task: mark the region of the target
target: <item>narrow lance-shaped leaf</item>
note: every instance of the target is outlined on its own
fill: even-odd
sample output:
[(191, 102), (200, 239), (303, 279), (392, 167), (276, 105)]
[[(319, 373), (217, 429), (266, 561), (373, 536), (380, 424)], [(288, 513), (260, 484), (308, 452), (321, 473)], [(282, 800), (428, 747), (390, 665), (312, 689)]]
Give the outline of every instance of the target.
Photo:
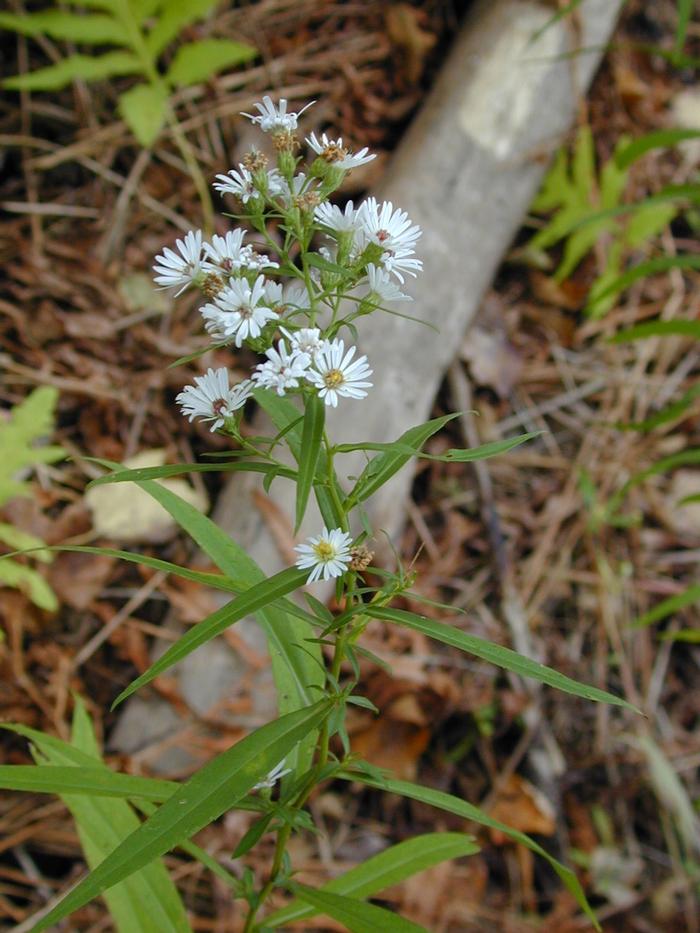
[(692, 255), (680, 255), (678, 256), (660, 256), (634, 266), (617, 276), (604, 287), (597, 291), (596, 296), (599, 300), (624, 291), (635, 282), (653, 275), (675, 269), (700, 269), (700, 256)]
[(696, 139), (700, 137), (700, 129), (673, 128), (653, 132), (633, 140), (614, 155), (615, 162), (620, 169), (626, 169), (641, 156), (654, 149), (661, 148), (667, 148), (689, 139)]
[(286, 569), (246, 590), (242, 595), (228, 603), (191, 628), (186, 634), (168, 648), (149, 669), (133, 681), (114, 701), (113, 708), (123, 702), (126, 698), (183, 659), (199, 647), (224, 631), (233, 624), (246, 616), (264, 608), (274, 601), (298, 588), (303, 584), (306, 573), (294, 567)]
[[(120, 933), (191, 933), (185, 910), (177, 890), (160, 859), (155, 859), (140, 872), (114, 886), (104, 894), (115, 928)], [(103, 861), (122, 841), (139, 827), (139, 819), (126, 800), (113, 797), (63, 793), (61, 797), (73, 816), (82, 848), (89, 866), (93, 868)], [(91, 762), (90, 771), (102, 769), (105, 774), (110, 773), (102, 761), (93, 727), (82, 700), (76, 696), (70, 750), (84, 756)], [(40, 766), (51, 770), (53, 766), (63, 764), (68, 757), (58, 745), (45, 743), (42, 737), (35, 741)], [(64, 769), (76, 773), (86, 770), (82, 766)]]
[[(257, 388), (253, 390), (254, 398), (271, 419), (278, 430), (285, 433), (290, 450), (297, 463), (300, 462), (302, 449), (302, 418), (298, 410), (289, 399), (280, 397), (268, 389)], [(323, 520), (328, 528), (338, 527), (341, 523), (341, 517), (337, 514), (332, 496), (323, 483), (327, 475), (327, 461), (325, 452), (321, 450), (317, 463), (317, 482), (314, 488), (316, 498)], [(335, 475), (330, 480), (335, 484), (338, 495), (342, 500), (343, 495)]]
[(53, 909), (40, 919), (34, 930), (38, 933), (49, 928), (109, 888), (138, 871), (194, 834), (234, 806), (309, 732), (318, 728), (330, 711), (332, 702), (324, 700), (311, 707), (291, 713), (260, 728), (205, 765), (80, 883)]
[(149, 480), (154, 480), (193, 473), (210, 472), (255, 472), (263, 474), (273, 473), (294, 480), (297, 476), (297, 471), (283, 465), (246, 460), (244, 461), (223, 462), (219, 461), (212, 463), (195, 463), (167, 464), (162, 466), (120, 470), (113, 473), (108, 473), (91, 481), (86, 488), (91, 488), (95, 486), (127, 482), (141, 482)]
[(373, 606), (369, 604), (363, 609), (364, 614), (376, 619), (401, 625), (420, 632), (441, 642), (457, 648), (511, 672), (533, 679), (582, 698), (624, 707), (639, 712), (630, 704), (621, 698), (601, 689), (581, 683), (512, 650), (466, 633), (451, 626), (404, 610)]
[(678, 319), (676, 320), (663, 321), (657, 320), (643, 323), (618, 333), (611, 338), (611, 343), (621, 343), (639, 339), (661, 336), (687, 336), (700, 340), (700, 321)]
[(306, 901), (318, 911), (339, 921), (354, 933), (428, 933), (425, 928), (383, 908), (352, 898), (302, 885), (294, 884), (293, 890), (301, 900)]
[(97, 768), (74, 764), (65, 766), (56, 765), (52, 766), (14, 765), (0, 766), (0, 787), (7, 790), (31, 791), (41, 793), (86, 795), (92, 797), (112, 797), (121, 798), (138, 797), (160, 803), (172, 795), (179, 785), (173, 782), (116, 773), (106, 768)]
[[(332, 880), (322, 887), (320, 891), (360, 898), (369, 897), (443, 861), (473, 855), (480, 851), (472, 836), (463, 833), (445, 832), (420, 835), (390, 847)], [(317, 911), (314, 907), (295, 902), (265, 918), (265, 927), (276, 927), (313, 916)]]
[(448, 793), (389, 777), (378, 778), (359, 768), (355, 768), (351, 771), (342, 772), (337, 776), (348, 781), (356, 781), (371, 787), (418, 801), (456, 815), (462, 818), (501, 832), (510, 839), (521, 844), (534, 853), (546, 859), (597, 929), (600, 927), (577, 878), (573, 871), (558, 861), (536, 842), (525, 834), (493, 818), (478, 807)]
[(397, 440), (398, 449), (390, 449), (372, 459), (362, 472), (348, 498), (348, 504), (356, 504), (365, 500), (381, 487), (409, 461), (414, 454), (406, 452), (405, 447), (413, 451), (421, 448), (427, 440), (459, 414), (453, 413), (432, 420), (407, 430)]
[[(320, 687), (323, 682), (320, 647), (307, 641), (314, 637), (314, 630), (286, 600), (284, 612), (274, 605), (258, 610), (257, 617), (266, 635), (271, 656), (273, 674), (279, 698), (279, 709), (282, 713), (308, 705), (318, 696), (313, 687)], [(170, 490), (153, 481), (138, 482), (138, 485), (160, 503), (239, 589), (245, 590), (265, 579), (265, 574), (243, 549), (210, 519)], [(299, 746), (299, 766), (302, 770), (308, 767), (314, 746), (314, 736)], [(102, 461), (104, 465), (113, 470), (119, 470), (119, 465), (109, 461)]]
[(663, 600), (646, 613), (639, 617), (632, 626), (634, 628), (641, 628), (662, 620), (670, 615), (683, 609), (688, 606), (700, 601), (700, 584), (693, 584), (680, 593)]
[(295, 518), (295, 533), (299, 528), (303, 519), (316, 472), (321, 450), (325, 421), (325, 405), (322, 399), (315, 393), (307, 397), (302, 432), (296, 493)]

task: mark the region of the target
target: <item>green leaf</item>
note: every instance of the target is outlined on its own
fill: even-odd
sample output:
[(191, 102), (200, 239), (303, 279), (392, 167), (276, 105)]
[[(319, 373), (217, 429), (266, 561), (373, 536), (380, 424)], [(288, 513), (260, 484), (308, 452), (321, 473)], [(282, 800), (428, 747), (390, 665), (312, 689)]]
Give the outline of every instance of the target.
[(88, 484), (87, 488), (102, 485), (125, 482), (139, 482), (147, 480), (167, 478), (191, 473), (212, 472), (255, 472), (263, 474), (273, 474), (296, 480), (298, 474), (296, 470), (276, 464), (245, 460), (241, 462), (235, 461), (229, 462), (169, 464), (157, 467), (147, 467), (135, 469), (125, 469), (118, 472), (106, 474), (93, 480)]
[(621, 169), (625, 169), (642, 156), (653, 149), (670, 147), (687, 140), (700, 138), (700, 130), (694, 129), (675, 128), (652, 132), (633, 140), (615, 153), (615, 163)]
[[(88, 767), (74, 763), (66, 766), (58, 765), (14, 765), (0, 766), (0, 787), (7, 790), (28, 791), (39, 793), (82, 795), (92, 797), (141, 798), (159, 803), (169, 798), (181, 786), (176, 782), (167, 781), (116, 773), (105, 767)], [(47, 757), (55, 757), (57, 753), (50, 750)]]
[(42, 917), (34, 928), (36, 932), (47, 929), (116, 884), (140, 872), (153, 861), (196, 833), (233, 807), (301, 740), (320, 725), (330, 712), (332, 702), (324, 700), (311, 707), (291, 713), (260, 728), (205, 765), (171, 797), (113, 851), (49, 913)]
[(241, 839), (231, 857), (233, 859), (240, 858), (253, 848), (266, 832), (274, 816), (273, 811), (265, 814), (255, 821)]
[(450, 794), (401, 780), (388, 777), (377, 778), (362, 770), (356, 768), (351, 771), (342, 772), (337, 776), (348, 781), (356, 781), (371, 787), (421, 802), (498, 831), (542, 857), (549, 863), (572, 895), (594, 925), (597, 930), (601, 930), (598, 922), (573, 871), (559, 862), (529, 836), (491, 817), (479, 808)]
[(679, 400), (666, 406), (657, 412), (640, 422), (624, 423), (616, 423), (615, 427), (621, 430), (647, 432), (682, 416), (690, 406), (700, 395), (700, 382), (690, 388)]
[[(291, 452), (298, 464), (302, 454), (302, 440), (303, 420), (299, 411), (289, 399), (280, 397), (270, 390), (257, 388), (253, 390), (254, 398), (272, 420), (278, 431), (284, 432)], [(317, 463), (316, 482), (314, 486), (315, 496), (323, 519), (328, 529), (342, 525), (342, 516), (337, 514), (333, 498), (324, 484), (328, 474), (327, 454), (322, 450), (319, 455)], [(338, 497), (342, 500), (343, 494), (334, 473), (332, 481), (335, 485)]]
[(17, 90), (41, 91), (58, 90), (68, 85), (74, 80), (79, 79), (91, 82), (113, 77), (141, 73), (142, 65), (136, 56), (127, 51), (115, 51), (99, 56), (87, 56), (79, 54), (69, 56), (54, 65), (25, 74), (5, 79), (1, 85), (8, 89)]
[(636, 629), (644, 627), (660, 621), (686, 607), (700, 601), (700, 584), (693, 584), (682, 592), (666, 599), (660, 602), (649, 611), (638, 618), (631, 627)]
[[(332, 880), (322, 887), (321, 891), (359, 898), (369, 897), (443, 861), (476, 854), (480, 850), (473, 837), (462, 833), (443, 832), (420, 835), (390, 847)], [(314, 908), (294, 902), (286, 907), (265, 918), (264, 927), (275, 927), (312, 916), (317, 912)]]
[(687, 32), (693, 8), (693, 0), (677, 0), (678, 12), (678, 19), (674, 47), (674, 54), (679, 57), (682, 52), (686, 39)]
[(130, 44), (128, 34), (120, 22), (109, 15), (72, 14), (58, 10), (47, 10), (42, 12), (27, 14), (0, 13), (0, 29), (5, 28), (29, 36), (47, 36), (51, 38), (81, 43), (94, 44), (119, 45), (126, 46)]
[(118, 695), (112, 706), (114, 708), (139, 689), (182, 660), (195, 650), (225, 630), (239, 620), (264, 608), (277, 599), (300, 587), (304, 582), (307, 572), (294, 567), (285, 570), (247, 589), (242, 595), (223, 606), (189, 629), (187, 633), (171, 645), (148, 670), (143, 673)]
[(653, 464), (649, 467), (634, 474), (623, 485), (608, 501), (608, 514), (614, 514), (618, 511), (629, 491), (644, 482), (652, 476), (668, 472), (680, 466), (689, 465), (700, 463), (700, 447), (687, 450), (683, 450), (678, 453), (662, 459)]
[(304, 885), (294, 884), (292, 889), (298, 897), (313, 906), (315, 910), (343, 923), (353, 933), (427, 933), (425, 928), (383, 908), (334, 893), (311, 888)]
[(694, 255), (682, 255), (678, 256), (668, 256), (658, 257), (636, 265), (627, 270), (608, 283), (605, 288), (596, 291), (597, 298), (601, 299), (610, 295), (616, 295), (625, 290), (636, 281), (646, 278), (661, 272), (665, 272), (675, 268), (682, 269), (700, 269), (700, 256)]
[(414, 454), (405, 452), (407, 449), (413, 451), (422, 448), (426, 441), (459, 414), (453, 413), (432, 420), (409, 429), (397, 439), (398, 450), (392, 446), (369, 462), (358, 479), (348, 497), (348, 505), (354, 505), (366, 499), (382, 486), (409, 461)]
[(119, 96), (118, 108), (121, 115), (142, 147), (149, 148), (156, 142), (167, 119), (169, 106), (167, 90), (163, 85), (145, 84), (136, 85)]
[(459, 649), (521, 676), (531, 678), (565, 692), (587, 699), (619, 706), (639, 712), (636, 708), (621, 698), (595, 687), (581, 683), (512, 650), (466, 633), (454, 627), (404, 610), (375, 606), (368, 604), (363, 608), (363, 614), (384, 621), (401, 625), (420, 632), (443, 643)]
[(0, 587), (5, 586), (17, 589), (25, 593), (31, 601), (41, 609), (54, 613), (59, 607), (58, 601), (50, 586), (38, 572), (32, 568), (21, 564), (13, 560), (5, 559), (4, 555), (0, 562)]
[(640, 324), (618, 333), (611, 338), (611, 343), (620, 343), (657, 336), (688, 336), (700, 341), (700, 321), (678, 319), (666, 321), (657, 320)]
[(299, 467), (296, 491), (295, 526), (295, 534), (298, 530), (303, 519), (316, 472), (321, 451), (325, 422), (325, 403), (316, 393), (307, 398), (302, 431)]
[(534, 431), (499, 441), (487, 443), (478, 447), (469, 449), (449, 449), (444, 454), (436, 456), (422, 455), (427, 459), (436, 460), (442, 462), (471, 462), (497, 456), (508, 451), (542, 434), (542, 431)]
[(14, 496), (31, 494), (31, 485), (17, 479), (16, 475), (40, 463), (50, 463), (62, 458), (66, 454), (62, 448), (54, 446), (34, 446), (53, 431), (53, 415), (58, 396), (56, 389), (47, 386), (36, 389), (21, 402), (13, 406), (8, 420), (0, 420), (0, 449), (2, 453), (0, 460), (0, 507)]
[[(323, 686), (324, 677), (320, 646), (310, 643), (315, 634), (312, 626), (299, 615), (299, 611), (283, 611), (274, 606), (269, 606), (257, 612), (257, 618), (265, 634), (270, 652), (274, 679), (278, 695), (279, 711), (283, 713), (308, 706), (318, 697), (315, 688)], [(138, 485), (156, 499), (240, 590), (246, 590), (266, 579), (262, 570), (238, 544), (212, 521), (171, 491), (154, 481), (138, 482)], [(300, 746), (297, 763), (290, 759), (289, 766), (304, 771), (309, 766), (315, 743), (313, 735)], [(106, 463), (112, 469), (118, 465)]]
[[(104, 894), (118, 933), (189, 933), (190, 929), (184, 909), (176, 888), (170, 879), (162, 862), (158, 859), (147, 866), (139, 874), (120, 883)], [(94, 869), (131, 833), (137, 830), (140, 824), (138, 818), (126, 801), (117, 799), (95, 798), (68, 793), (60, 795), (74, 818), (87, 863)], [(89, 770), (111, 774), (100, 758), (92, 726), (80, 698), (76, 702), (70, 753), (74, 753), (91, 763)], [(40, 768), (46, 768), (50, 772), (67, 761), (68, 755), (62, 751), (60, 741), (46, 742), (47, 737), (35, 733), (33, 739), (39, 754)], [(81, 773), (82, 766), (59, 769)], [(117, 779), (125, 776), (113, 775)]]
[(532, 45), (554, 25), (563, 19), (575, 12), (582, 0), (570, 0), (567, 4), (548, 19), (543, 26), (538, 29), (528, 40), (528, 45)]
[(179, 48), (165, 77), (169, 84), (180, 86), (187, 86), (206, 81), (222, 71), (247, 62), (259, 55), (255, 48), (247, 44), (225, 39), (206, 39), (184, 45)]
[(184, 27), (204, 18), (214, 9), (219, 0), (168, 0), (163, 6), (157, 21), (146, 39), (146, 47), (155, 60), (168, 44), (180, 34)]

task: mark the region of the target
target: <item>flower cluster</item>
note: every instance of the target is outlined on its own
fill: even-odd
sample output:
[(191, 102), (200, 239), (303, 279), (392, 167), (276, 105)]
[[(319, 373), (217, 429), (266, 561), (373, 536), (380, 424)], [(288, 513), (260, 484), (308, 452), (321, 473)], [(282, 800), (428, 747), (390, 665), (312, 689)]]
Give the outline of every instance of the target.
[[(214, 188), (223, 196), (235, 197), (238, 213), (254, 232), (234, 229), (205, 241), (201, 231), (191, 231), (155, 259), (154, 278), (159, 287), (176, 289), (177, 296), (192, 285), (205, 297), (199, 309), (205, 330), (216, 344), (250, 348), (262, 358), (245, 381), (232, 386), (226, 368), (210, 369), (179, 393), (176, 399), (185, 417), (211, 422), (211, 428), (240, 438), (239, 423), (246, 400), (258, 389), (278, 394), (316, 395), (332, 409), (345, 399), (361, 400), (367, 396), (372, 372), (367, 358), (346, 342), (343, 328), (354, 334), (353, 320), (395, 302), (412, 300), (402, 290), (407, 276), (416, 276), (423, 266), (414, 251), (422, 230), (398, 206), (370, 197), (357, 207), (350, 200), (342, 208), (328, 200), (348, 172), (375, 159), (366, 147), (354, 152), (339, 139), (312, 132), (305, 140), (311, 158), (305, 171), (299, 171), (297, 130), (300, 118), (309, 105), (294, 113), (283, 98), (277, 105), (266, 95), (253, 114), (244, 114), (271, 139), (277, 164), (268, 168), (269, 156), (253, 148), (236, 168), (215, 177)], [(298, 567), (310, 568), (309, 582), (343, 575), (350, 563), (350, 536), (339, 528), (324, 532), (299, 547)], [(319, 233), (325, 239), (315, 252), (311, 244)]]

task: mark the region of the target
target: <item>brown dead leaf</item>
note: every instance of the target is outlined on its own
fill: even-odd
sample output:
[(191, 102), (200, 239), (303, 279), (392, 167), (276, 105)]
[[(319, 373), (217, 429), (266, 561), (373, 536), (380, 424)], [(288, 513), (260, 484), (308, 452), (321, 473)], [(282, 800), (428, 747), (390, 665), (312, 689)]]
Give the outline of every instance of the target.
[(479, 385), (493, 388), (500, 397), (507, 397), (519, 379), (522, 368), (522, 360), (520, 354), (503, 333), (494, 331), (488, 331), (478, 326), (474, 326), (469, 330), (461, 349), (461, 359), (468, 363), (474, 381)]
[[(512, 774), (499, 788), (494, 802), (489, 811), (489, 815), (524, 833), (532, 833), (545, 836), (552, 836), (556, 830), (556, 819), (553, 807), (547, 798), (531, 783), (517, 774)], [(491, 830), (491, 837), (495, 845), (504, 845), (507, 841), (507, 837), (497, 830)]]
[(49, 583), (62, 603), (79, 610), (86, 609), (100, 593), (109, 577), (115, 562), (114, 558), (99, 554), (69, 553), (65, 552), (58, 554), (48, 570)]
[(554, 277), (546, 275), (539, 270), (531, 269), (529, 272), (530, 284), (537, 299), (546, 304), (572, 311), (580, 310), (588, 292), (587, 286), (583, 283), (569, 279), (562, 282), (557, 282)]
[(388, 716), (379, 716), (368, 722), (364, 728), (353, 732), (353, 749), (355, 753), (377, 767), (389, 769), (400, 779), (413, 780), (416, 776), (418, 760), (427, 747), (431, 733), (430, 728), (416, 726), (409, 723), (399, 722)]

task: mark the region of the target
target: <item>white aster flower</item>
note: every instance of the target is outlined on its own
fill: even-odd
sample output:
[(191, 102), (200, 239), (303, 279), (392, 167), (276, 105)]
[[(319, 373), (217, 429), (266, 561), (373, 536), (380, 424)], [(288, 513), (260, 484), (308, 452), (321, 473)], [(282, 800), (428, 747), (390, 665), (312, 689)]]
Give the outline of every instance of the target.
[(306, 375), (307, 380), (318, 388), (320, 397), (324, 400), (326, 405), (337, 407), (339, 396), (360, 399), (366, 397), (367, 393), (364, 389), (372, 386), (371, 382), (365, 381), (372, 373), (367, 362), (367, 357), (363, 355), (353, 362), (353, 357), (357, 348), (351, 347), (346, 353), (343, 339), (337, 339), (328, 343), (317, 354), (313, 368)]
[(344, 147), (342, 137), (335, 140), (330, 140), (324, 132), (319, 140), (313, 132), (306, 138), (306, 142), (313, 151), (326, 162), (341, 170), (349, 170), (367, 163), (376, 158), (375, 154), (367, 155), (368, 147), (363, 148), (358, 153), (352, 154)]
[(240, 347), (245, 339), (259, 337), (262, 329), (269, 320), (275, 319), (275, 312), (265, 304), (265, 280), (263, 276), (258, 276), (252, 288), (245, 279), (235, 279), (215, 297), (212, 304), (207, 304), (200, 310), (205, 320), (206, 330), (216, 338), (225, 339), (235, 335), (235, 346)]
[(264, 387), (274, 389), (280, 397), (289, 389), (298, 388), (300, 379), (304, 378), (311, 362), (309, 355), (295, 350), (288, 351), (284, 340), (280, 340), (276, 349), (272, 347), (266, 351), (267, 361), (258, 365), (252, 377), (255, 382)]
[(229, 388), (229, 376), (225, 367), (215, 370), (210, 368), (204, 376), (195, 377), (195, 386), (187, 386), (176, 396), (176, 401), (181, 408), (184, 416), (188, 417), (190, 422), (197, 418), (213, 422), (211, 429), (212, 432), (224, 425), (226, 418), (231, 417), (236, 410), (242, 407), (251, 394), (252, 388), (252, 380), (246, 380)]
[(273, 788), (277, 781), (287, 774), (291, 772), (292, 768), (285, 768), (286, 758), (283, 758), (268, 774), (264, 779), (254, 785), (252, 790), (256, 790), (269, 789)]
[(294, 332), (290, 332), (282, 326), (280, 329), (282, 333), (289, 341), (292, 349), (309, 356), (313, 362), (317, 354), (321, 351), (328, 345), (328, 341), (321, 337), (321, 331), (317, 328), (302, 328)]
[(394, 252), (389, 250), (383, 254), (380, 261), (382, 266), (389, 272), (393, 274), (403, 284), (405, 280), (402, 273), (406, 273), (414, 277), (422, 270), (423, 265), (422, 261), (414, 257), (414, 253), (413, 249), (401, 249)]
[(314, 217), (318, 223), (338, 233), (357, 232), (363, 229), (363, 215), (361, 209), (354, 209), (353, 200), (349, 200), (343, 211), (336, 205), (325, 202), (317, 206), (314, 211)]
[(397, 301), (413, 301), (411, 297), (402, 293), (398, 286), (391, 280), (389, 273), (383, 268), (370, 264), (367, 266), (368, 288), (367, 296), (379, 301), (379, 303)]
[(273, 102), (270, 96), (265, 95), (261, 103), (255, 103), (255, 107), (258, 111), (259, 115), (253, 115), (246, 113), (241, 113), (250, 119), (252, 123), (259, 125), (264, 132), (292, 131), (296, 130), (299, 116), (315, 102), (310, 102), (298, 112), (287, 112), (287, 100), (282, 98), (277, 106)]
[(252, 250), (251, 246), (242, 246), (245, 233), (243, 229), (229, 230), (224, 236), (214, 235), (211, 244), (204, 242), (203, 247), (207, 258), (203, 264), (203, 268), (212, 272), (222, 271), (228, 273), (239, 271), (243, 267), (248, 267), (248, 257)]
[(229, 193), (234, 195), (240, 199), (244, 205), (252, 198), (259, 195), (254, 183), (252, 173), (241, 164), (238, 170), (232, 169), (226, 174), (217, 174), (213, 187), (221, 194)]
[(405, 212), (398, 208), (394, 210), (392, 202), (383, 202), (380, 207), (375, 197), (370, 197), (361, 206), (364, 233), (368, 241), (376, 244), (387, 250), (394, 252), (401, 250), (413, 250), (416, 242), (422, 234), (420, 226), (412, 224), (411, 220)]
[(153, 269), (157, 274), (153, 280), (162, 287), (174, 287), (181, 286), (175, 297), (181, 294), (186, 288), (202, 271), (202, 231), (189, 231), (183, 240), (177, 239), (176, 244), (179, 255), (169, 248), (165, 247), (162, 254), (157, 256)]
[[(253, 174), (243, 165), (239, 163), (238, 170), (232, 169), (226, 174), (217, 174), (213, 187), (222, 195), (228, 193), (232, 194), (239, 198), (244, 205), (251, 199), (261, 195)], [(266, 172), (266, 193), (271, 197), (284, 192), (287, 187), (285, 181), (276, 168)]]
[(295, 549), (300, 555), (295, 564), (298, 568), (304, 570), (312, 568), (306, 583), (312, 583), (320, 579), (327, 580), (340, 576), (345, 573), (351, 560), (350, 545), (352, 541), (352, 536), (339, 528), (329, 531), (324, 527), (320, 535), (309, 538), (307, 544), (296, 545)]

